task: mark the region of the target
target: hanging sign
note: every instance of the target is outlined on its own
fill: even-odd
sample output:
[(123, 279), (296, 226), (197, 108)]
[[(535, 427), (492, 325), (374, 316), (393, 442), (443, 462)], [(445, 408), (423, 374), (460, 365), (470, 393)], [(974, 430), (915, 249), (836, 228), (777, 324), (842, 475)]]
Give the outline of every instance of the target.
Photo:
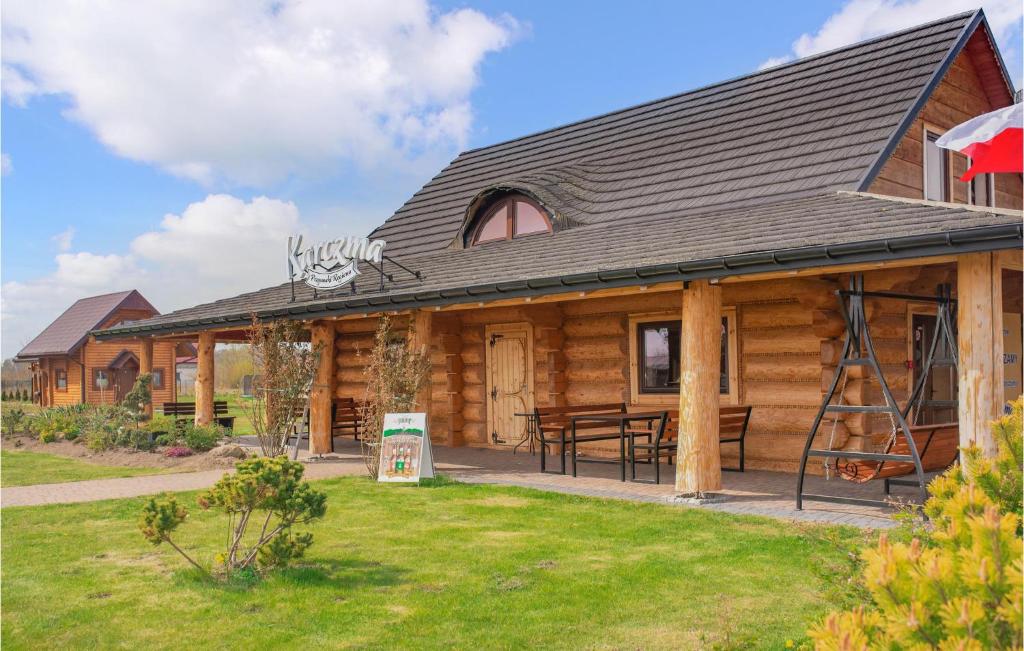
[(363, 261), (381, 264), (386, 241), (351, 236), (320, 242), (304, 248), (302, 235), (288, 237), (288, 262), (290, 279), (300, 278), (309, 286), (319, 290), (326, 290), (339, 288), (353, 281), (361, 273), (357, 262)]
[(387, 413), (384, 419), (380, 450), (378, 482), (418, 482), (420, 478), (434, 477), (434, 471), (431, 446), (425, 413)]

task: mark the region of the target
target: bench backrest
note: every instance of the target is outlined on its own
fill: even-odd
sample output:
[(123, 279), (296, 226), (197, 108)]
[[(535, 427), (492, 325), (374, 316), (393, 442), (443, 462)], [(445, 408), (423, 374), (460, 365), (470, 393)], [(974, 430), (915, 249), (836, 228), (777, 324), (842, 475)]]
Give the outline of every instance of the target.
[(333, 406), (333, 419), (335, 424), (361, 424), (362, 418), (362, 404), (350, 397), (335, 399)]
[[(615, 403), (569, 406), (535, 407), (534, 412), (540, 428), (549, 430), (567, 428), (571, 426), (571, 420), (573, 416), (600, 414), (617, 414), (626, 412), (626, 404), (622, 403)], [(607, 424), (599, 423), (581, 423), (578, 427), (607, 427)]]
[[(196, 412), (196, 402), (164, 402), (162, 410), (163, 415), (186, 416), (194, 416)], [(228, 412), (227, 401), (215, 401), (213, 412), (215, 416), (226, 416)]]
[[(720, 406), (719, 411), (719, 440), (738, 440), (744, 438), (748, 427), (751, 410), (751, 406)], [(679, 410), (670, 410), (663, 431), (660, 436), (660, 440), (674, 440), (678, 438), (679, 416)]]

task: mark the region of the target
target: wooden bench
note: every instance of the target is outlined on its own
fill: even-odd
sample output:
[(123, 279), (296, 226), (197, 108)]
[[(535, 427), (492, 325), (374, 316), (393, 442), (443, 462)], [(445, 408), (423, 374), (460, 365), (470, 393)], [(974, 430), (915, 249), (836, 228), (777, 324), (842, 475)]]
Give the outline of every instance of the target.
[(362, 404), (351, 397), (335, 399), (332, 405), (331, 448), (331, 452), (334, 452), (334, 436), (352, 435), (354, 439), (358, 441), (362, 434)]
[[(629, 454), (631, 466), (631, 480), (643, 483), (660, 483), (660, 462), (662, 457), (666, 457), (670, 466), (678, 451), (678, 419), (679, 411), (667, 411), (667, 418), (658, 424), (655, 431), (636, 429), (630, 429)], [(737, 468), (722, 467), (723, 470), (744, 472), (745, 438), (751, 412), (751, 406), (722, 406), (719, 410), (719, 443), (739, 443), (739, 463)], [(637, 479), (636, 468), (637, 461), (648, 464), (653, 462), (655, 467), (655, 481)], [(647, 437), (648, 441), (636, 441), (636, 437)]]
[[(610, 403), (567, 407), (535, 407), (534, 412), (540, 445), (541, 472), (546, 473), (546, 450), (548, 445), (558, 448), (560, 459), (560, 474), (565, 474), (566, 470), (565, 457), (570, 441), (567, 434), (572, 429), (572, 420), (574, 416), (604, 414), (619, 414), (627, 412), (625, 403)], [(576, 436), (574, 441), (579, 442), (619, 439), (618, 428), (611, 429), (606, 423), (577, 423), (577, 431), (583, 430), (591, 433)]]
[[(179, 422), (195, 418), (196, 412), (196, 403), (192, 402), (164, 402), (162, 409), (162, 413), (167, 416), (173, 416), (176, 422)], [(215, 401), (213, 405), (213, 414), (216, 424), (232, 431), (235, 417), (228, 415), (227, 401)]]

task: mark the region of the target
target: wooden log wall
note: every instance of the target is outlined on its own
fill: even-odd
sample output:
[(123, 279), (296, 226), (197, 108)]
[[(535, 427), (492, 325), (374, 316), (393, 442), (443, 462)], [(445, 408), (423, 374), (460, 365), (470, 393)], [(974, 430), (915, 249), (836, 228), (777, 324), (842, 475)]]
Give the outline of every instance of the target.
[[(977, 116), (995, 109), (987, 97), (969, 47), (957, 56), (947, 73), (897, 146), (869, 189), (869, 192), (923, 200), (923, 133), (926, 125), (943, 131)], [(1022, 205), (1021, 174), (996, 174), (995, 179), (995, 207), (1020, 209)], [(966, 169), (966, 157), (953, 151), (950, 158), (949, 173), (950, 200), (959, 203), (968, 202), (968, 184), (957, 180)], [(971, 39), (984, 38), (979, 32)]]
[[(681, 293), (649, 291), (624, 296), (577, 300), (556, 304), (485, 308), (433, 313), (431, 347), (431, 429), (438, 444), (486, 447), (492, 445), (488, 429), (485, 363), (485, 328), (489, 325), (523, 323), (532, 325), (534, 344), (534, 400), (536, 405), (630, 402), (629, 316), (646, 315), (678, 318)], [(845, 276), (835, 275), (823, 278), (796, 278), (722, 284), (722, 306), (736, 310), (738, 402), (753, 407), (747, 442), (747, 464), (752, 468), (795, 471), (806, 436), (836, 365), (845, 332), (834, 291), (848, 282)], [(907, 303), (901, 301), (870, 301), (867, 311), (873, 339), (887, 379), (897, 399), (905, 400), (909, 392)], [(364, 391), (363, 358), (371, 348), (377, 319), (337, 322), (338, 396), (362, 397)], [(948, 265), (872, 271), (865, 274), (867, 288), (932, 295), (938, 283), (955, 282), (955, 267)], [(822, 427), (817, 443), (855, 449), (873, 448), (886, 437), (891, 427), (886, 416), (845, 415), (836, 425), (833, 438), (831, 422)], [(878, 381), (855, 371), (846, 384), (847, 403), (878, 404), (882, 400)], [(723, 446), (722, 464), (736, 464), (736, 446)], [(664, 409), (677, 409), (677, 396), (666, 396)], [(611, 453), (618, 451), (615, 443), (589, 448)], [(403, 330), (404, 322), (396, 316), (395, 332)], [(630, 409), (650, 409), (651, 405), (630, 405)]]

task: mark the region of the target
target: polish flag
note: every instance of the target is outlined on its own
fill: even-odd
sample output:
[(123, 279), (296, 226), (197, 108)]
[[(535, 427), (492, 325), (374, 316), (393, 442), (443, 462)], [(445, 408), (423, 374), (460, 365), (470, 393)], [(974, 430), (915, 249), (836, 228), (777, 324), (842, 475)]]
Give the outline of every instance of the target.
[(968, 183), (976, 174), (994, 172), (1024, 172), (1024, 105), (1018, 103), (1008, 107), (976, 117), (947, 131), (935, 143), (940, 147), (958, 151), (971, 158), (971, 166), (959, 180)]

